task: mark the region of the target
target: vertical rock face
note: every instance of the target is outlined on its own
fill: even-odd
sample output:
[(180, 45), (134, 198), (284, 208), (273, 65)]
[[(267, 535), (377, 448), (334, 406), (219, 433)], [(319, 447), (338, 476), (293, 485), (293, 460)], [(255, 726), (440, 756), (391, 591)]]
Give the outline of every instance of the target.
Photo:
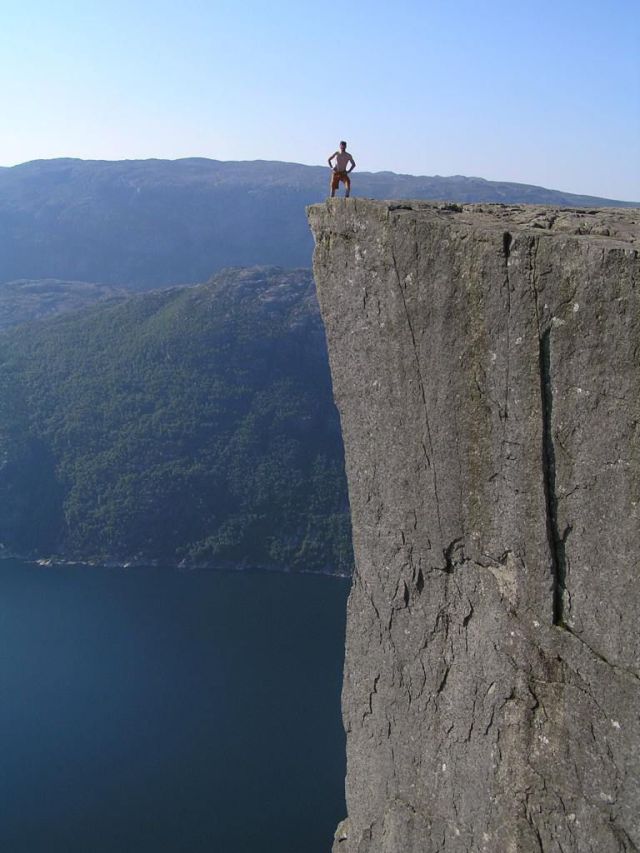
[(640, 848), (640, 300), (639, 211), (560, 211), (547, 208), (386, 203), (350, 198), (308, 208), (316, 243), (314, 271), (329, 344), (334, 389), (344, 433), (357, 567), (349, 603), (343, 706), (348, 755), (347, 791), (348, 819), (338, 828), (334, 849), (340, 853), (426, 853), (433, 851), (576, 851), (634, 851)]

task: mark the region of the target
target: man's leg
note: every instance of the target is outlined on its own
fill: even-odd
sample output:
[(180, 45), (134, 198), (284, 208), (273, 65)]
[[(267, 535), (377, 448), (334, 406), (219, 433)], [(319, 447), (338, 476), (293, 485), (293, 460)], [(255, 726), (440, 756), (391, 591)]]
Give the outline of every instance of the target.
[(346, 174), (344, 178), (345, 190), (345, 198), (348, 198), (350, 195), (350, 178)]

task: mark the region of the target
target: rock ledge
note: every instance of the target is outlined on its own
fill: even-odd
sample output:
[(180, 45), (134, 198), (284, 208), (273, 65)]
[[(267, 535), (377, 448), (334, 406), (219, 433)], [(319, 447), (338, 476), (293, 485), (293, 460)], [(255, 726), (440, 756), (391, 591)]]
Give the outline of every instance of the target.
[(349, 602), (343, 704), (348, 753), (347, 798), (349, 816), (336, 835), (334, 851), (348, 853), (429, 853), (441, 851), (605, 853), (640, 849), (640, 315), (640, 210), (441, 204), (336, 199), (307, 209), (315, 239), (314, 272), (327, 334), (335, 395), (343, 425), (357, 567)]

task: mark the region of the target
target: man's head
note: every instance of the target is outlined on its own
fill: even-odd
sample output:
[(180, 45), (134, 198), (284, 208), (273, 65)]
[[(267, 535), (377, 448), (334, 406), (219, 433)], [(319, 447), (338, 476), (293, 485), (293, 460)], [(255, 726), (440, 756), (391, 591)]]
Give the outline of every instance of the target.
[(347, 145), (346, 141), (340, 141), (339, 146), (341, 151), (344, 152), (346, 149)]

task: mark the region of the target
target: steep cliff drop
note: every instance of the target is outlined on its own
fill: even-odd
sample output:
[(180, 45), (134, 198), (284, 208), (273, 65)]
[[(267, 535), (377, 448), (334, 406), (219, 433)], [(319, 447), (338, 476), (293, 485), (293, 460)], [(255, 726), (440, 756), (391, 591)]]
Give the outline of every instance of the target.
[(518, 206), (376, 202), (334, 200), (307, 210), (315, 239), (314, 272), (328, 340), (335, 395), (343, 425), (357, 567), (349, 603), (343, 702), (348, 754), (347, 791), (348, 817), (337, 830), (334, 853), (434, 853), (440, 851), (503, 853), (615, 853), (640, 850), (640, 210), (558, 210)]

